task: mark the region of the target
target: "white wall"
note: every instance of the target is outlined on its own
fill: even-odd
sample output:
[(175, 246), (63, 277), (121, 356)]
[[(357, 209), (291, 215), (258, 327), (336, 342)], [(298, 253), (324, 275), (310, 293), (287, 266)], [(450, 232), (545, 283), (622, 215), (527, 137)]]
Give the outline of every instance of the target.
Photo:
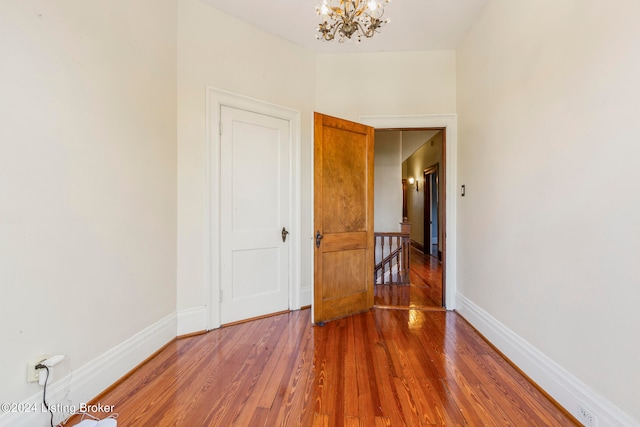
[[(406, 178), (413, 177), (418, 182), (418, 192), (415, 186), (408, 186), (407, 197), (407, 207), (408, 219), (411, 224), (411, 240), (424, 245), (426, 251), (430, 250), (430, 243), (424, 241), (424, 216), (425, 192), (428, 188), (424, 184), (424, 170), (437, 164), (438, 168), (440, 198), (445, 190), (444, 167), (442, 159), (443, 143), (442, 132), (438, 132), (434, 135), (429, 131), (402, 131), (403, 145), (406, 140), (411, 145), (415, 145), (414, 141), (423, 141), (420, 146), (404, 163)], [(439, 232), (440, 236), (439, 243), (440, 249), (444, 231), (441, 226)], [(440, 215), (439, 221), (442, 221), (442, 215)]]
[(326, 54), (317, 56), (316, 110), (322, 113), (356, 121), (363, 115), (402, 115), (451, 113), (456, 111), (456, 51), (432, 51), (427, 52), (376, 53), (364, 54)]
[[(638, 194), (640, 147), (640, 26), (640, 3), (634, 0), (601, 1), (551, 0), (524, 3), (504, 0), (490, 2), (458, 51), (459, 172), (458, 183), (466, 185), (467, 195), (458, 203), (458, 290), (463, 296), (529, 343), (592, 390), (595, 396), (602, 396), (640, 423), (640, 347), (637, 334), (640, 329), (640, 271), (636, 266), (640, 255), (640, 198)], [(618, 425), (601, 419), (601, 425)], [(576, 406), (566, 408), (575, 414)]]
[(409, 131), (403, 132), (402, 143), (402, 160), (403, 162), (413, 154), (420, 148), (429, 140), (439, 132), (439, 130), (426, 130), (424, 131)]
[(374, 178), (374, 228), (376, 232), (399, 232), (402, 219), (403, 198), (402, 193), (402, 163), (401, 159), (402, 145), (401, 131), (377, 131), (375, 135)]
[(295, 283), (306, 297), (301, 304), (310, 304), (312, 269), (311, 177), (312, 129), (315, 81), (315, 57), (311, 52), (257, 29), (196, 0), (180, 0), (178, 8), (178, 281), (178, 310), (185, 315), (179, 317), (180, 333), (186, 333), (207, 328), (204, 305), (208, 304), (205, 265), (206, 220), (205, 211), (207, 207), (206, 188), (206, 87), (210, 86), (298, 110), (302, 117), (301, 144), (301, 230), (306, 234), (301, 253), (301, 283)]
[[(0, 2), (0, 282), (0, 324), (3, 350), (0, 354), (0, 402), (18, 402), (42, 392), (42, 388), (26, 382), (26, 361), (42, 353), (60, 353), (69, 356), (52, 378), (74, 371), (175, 311), (176, 239), (176, 61), (175, 0), (155, 0), (94, 2), (21, 0)], [(105, 384), (95, 383), (97, 393), (143, 359), (129, 358)], [(176, 334), (172, 329), (163, 344)]]

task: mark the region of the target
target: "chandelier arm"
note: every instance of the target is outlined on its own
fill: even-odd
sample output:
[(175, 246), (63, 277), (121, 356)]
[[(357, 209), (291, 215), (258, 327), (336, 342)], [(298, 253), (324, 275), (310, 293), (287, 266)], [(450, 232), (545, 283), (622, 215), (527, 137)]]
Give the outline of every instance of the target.
[(326, 41), (330, 41), (334, 39), (335, 37), (335, 29), (332, 31), (328, 31), (321, 34), (320, 38), (326, 40)]
[(374, 34), (368, 35), (368, 33), (364, 26), (359, 22), (356, 23), (357, 30), (358, 36), (363, 35), (367, 38), (369, 38)]
[(322, 36), (326, 41), (330, 41), (335, 39), (335, 36), (342, 24), (340, 23), (335, 24), (337, 25), (333, 25), (329, 31), (323, 33)]
[(338, 31), (340, 28), (342, 24), (341, 23), (338, 25), (334, 25), (333, 29), (331, 33), (331, 40), (335, 39), (335, 36)]

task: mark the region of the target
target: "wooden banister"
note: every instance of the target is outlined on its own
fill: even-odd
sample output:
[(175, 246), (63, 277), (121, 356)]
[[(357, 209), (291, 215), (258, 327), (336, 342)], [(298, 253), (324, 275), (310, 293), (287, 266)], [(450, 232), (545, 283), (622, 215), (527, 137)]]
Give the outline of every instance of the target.
[(385, 284), (404, 285), (409, 284), (410, 261), (409, 256), (410, 250), (410, 223), (402, 222), (402, 232), (375, 232), (375, 257), (376, 263), (374, 271), (374, 284)]

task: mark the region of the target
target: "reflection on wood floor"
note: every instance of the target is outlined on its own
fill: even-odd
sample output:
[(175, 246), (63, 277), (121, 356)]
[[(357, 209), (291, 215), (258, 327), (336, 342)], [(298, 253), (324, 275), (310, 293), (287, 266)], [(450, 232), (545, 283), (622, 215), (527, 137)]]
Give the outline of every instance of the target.
[(121, 426), (178, 427), (337, 426), (442, 426), (571, 426), (578, 425), (506, 361), (455, 312), (375, 309), (367, 312), (327, 323), (323, 328), (310, 323), (310, 310), (297, 311), (214, 330), (204, 335), (173, 341), (153, 358), (96, 401), (103, 405), (113, 405)]
[(374, 303), (377, 308), (416, 309), (441, 309), (443, 305), (442, 265), (436, 257), (428, 255), (411, 246), (410, 263), (410, 285), (376, 285), (374, 291)]

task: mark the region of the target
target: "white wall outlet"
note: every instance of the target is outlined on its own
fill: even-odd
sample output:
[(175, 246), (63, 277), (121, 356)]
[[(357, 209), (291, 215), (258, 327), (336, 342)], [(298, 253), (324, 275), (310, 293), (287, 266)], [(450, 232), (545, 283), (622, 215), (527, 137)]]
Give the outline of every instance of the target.
[(586, 408), (581, 404), (579, 406), (579, 421), (581, 421), (585, 426), (592, 427), (597, 427), (597, 418), (591, 411)]
[(38, 382), (39, 378), (39, 370), (36, 370), (35, 367), (36, 366), (50, 357), (49, 355), (43, 354), (28, 361), (27, 372), (27, 382), (31, 383), (32, 382)]

